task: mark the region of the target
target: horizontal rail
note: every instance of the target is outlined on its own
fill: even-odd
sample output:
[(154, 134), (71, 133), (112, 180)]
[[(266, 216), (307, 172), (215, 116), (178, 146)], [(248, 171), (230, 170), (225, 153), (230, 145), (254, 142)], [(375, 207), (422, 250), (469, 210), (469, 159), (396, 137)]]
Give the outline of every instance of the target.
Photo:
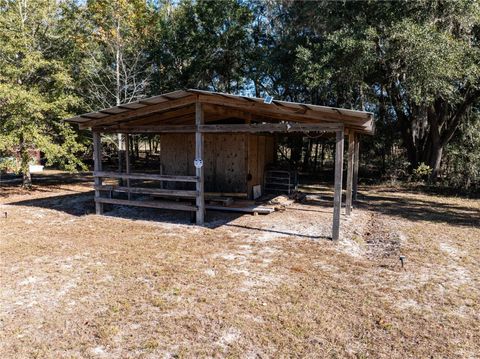
[(185, 211), (196, 211), (197, 207), (194, 205), (183, 204), (175, 202), (161, 201), (147, 201), (115, 199), (108, 198), (104, 198), (96, 197), (95, 200), (96, 203), (112, 204), (132, 206), (145, 207), (152, 208), (167, 209)]
[(327, 123), (316, 124), (298, 123), (260, 123), (258, 124), (229, 124), (207, 125), (203, 125), (199, 126), (199, 131), (207, 133), (217, 133), (240, 132), (254, 133), (259, 132), (307, 132), (314, 131), (337, 131), (343, 129), (343, 124)]
[(197, 191), (191, 190), (184, 190), (162, 189), (135, 187), (113, 186), (109, 185), (102, 185), (98, 186), (94, 186), (95, 190), (108, 191), (112, 191), (125, 193), (142, 194), (160, 195), (178, 197), (195, 198), (197, 194)]
[(253, 207), (227, 207), (223, 206), (209, 205), (208, 204), (204, 207), (208, 210), (212, 210), (228, 212), (252, 213), (264, 214), (268, 214), (273, 212), (276, 211), (272, 208), (259, 206)]
[(139, 173), (133, 173), (129, 174), (117, 172), (94, 171), (94, 177), (120, 178), (125, 179), (151, 180), (161, 181), (182, 182), (194, 182), (194, 183), (198, 181), (198, 177), (194, 176), (188, 176), (166, 175), (145, 174)]
[(113, 126), (101, 128), (95, 128), (96, 131), (103, 132), (119, 132), (142, 133), (192, 133), (196, 132), (207, 133), (244, 133), (281, 132), (285, 133), (292, 132), (334, 132), (344, 130), (344, 125), (340, 123), (332, 123), (328, 122), (320, 123), (305, 123), (291, 122), (289, 123), (265, 123), (243, 124), (231, 124), (201, 125), (197, 127), (194, 125), (149, 125)]

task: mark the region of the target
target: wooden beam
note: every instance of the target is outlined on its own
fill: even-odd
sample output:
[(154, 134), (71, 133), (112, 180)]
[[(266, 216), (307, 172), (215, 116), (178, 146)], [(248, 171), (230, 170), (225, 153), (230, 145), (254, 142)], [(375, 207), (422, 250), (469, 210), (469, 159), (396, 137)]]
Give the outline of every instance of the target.
[(356, 134), (355, 137), (354, 165), (353, 178), (353, 193), (352, 195), (353, 201), (357, 201), (358, 185), (359, 164), (360, 159), (359, 155), (360, 143), (360, 139), (359, 134)]
[(106, 191), (112, 191), (126, 193), (142, 194), (161, 195), (176, 197), (189, 198), (195, 198), (197, 193), (196, 191), (190, 190), (177, 190), (153, 188), (133, 187), (129, 187), (106, 185), (101, 185), (99, 186), (95, 186), (95, 190)]
[[(130, 150), (129, 152), (130, 146), (130, 136), (127, 132), (125, 135), (125, 155), (126, 169), (126, 173), (129, 174), (131, 173), (130, 154)], [(127, 186), (129, 189), (130, 187), (130, 179), (128, 179), (126, 180)], [(128, 198), (130, 201), (131, 197), (131, 195), (129, 191), (128, 193)]]
[(334, 123), (339, 121), (345, 124), (362, 127), (366, 127), (363, 130), (368, 132), (371, 124), (370, 120), (365, 119), (358, 117), (349, 116), (348, 114), (342, 113), (340, 109), (331, 108), (328, 113), (319, 112), (311, 109), (307, 106), (298, 104), (294, 107), (284, 105), (280, 106), (273, 104), (267, 104), (256, 101), (250, 101), (209, 95), (199, 95), (200, 102), (207, 104), (215, 104), (227, 107), (235, 108), (253, 113), (254, 114), (281, 114), (286, 118), (294, 120), (298, 118), (329, 121)]
[(191, 95), (184, 97), (140, 108), (128, 111), (114, 115), (108, 115), (99, 119), (92, 119), (83, 123), (79, 124), (80, 129), (88, 128), (93, 126), (96, 127), (114, 123), (124, 120), (131, 120), (135, 118), (143, 117), (154, 113), (176, 108), (184, 106), (195, 102), (195, 95)]
[[(122, 133), (117, 133), (118, 149), (117, 147), (118, 161), (118, 171), (119, 173), (123, 172), (123, 166), (124, 148), (123, 149), (124, 145), (123, 137), (124, 137)], [(123, 179), (121, 178), (119, 178), (118, 184), (121, 185), (123, 185)]]
[[(98, 132), (93, 132), (93, 149), (94, 171), (98, 172), (102, 171), (102, 155), (101, 138), (101, 134)], [(100, 202), (95, 202), (96, 214), (99, 215), (103, 214), (103, 204)], [(95, 177), (94, 182), (96, 186), (102, 186), (102, 178), (98, 177)], [(100, 191), (95, 190), (95, 199), (100, 198)]]
[(153, 208), (168, 209), (174, 210), (189, 211), (195, 211), (197, 208), (193, 205), (185, 204), (169, 201), (151, 201), (127, 200), (108, 198), (96, 198), (94, 202), (101, 204), (105, 203), (112, 204), (134, 206)]
[(255, 133), (260, 132), (306, 132), (329, 131), (334, 132), (343, 129), (343, 124), (320, 123), (316, 124), (311, 124), (295, 123), (272, 123), (246, 124), (204, 125), (200, 127), (201, 132), (216, 133), (241, 132)]
[(355, 141), (355, 133), (351, 130), (348, 135), (348, 151), (347, 174), (346, 197), (346, 215), (350, 215), (352, 211), (352, 197), (353, 181), (354, 163)]
[[(137, 187), (125, 187), (110, 185), (101, 185), (93, 187), (97, 190), (104, 191), (112, 191), (126, 193), (129, 191), (136, 194), (148, 194), (162, 196), (175, 197), (195, 199), (197, 194), (196, 190), (186, 190), (164, 189), (159, 188)], [(232, 197), (246, 199), (247, 197), (247, 193), (241, 192), (205, 192), (205, 199), (213, 199), (221, 197)]]
[(212, 104), (204, 104), (203, 106), (205, 114), (206, 121), (210, 121), (210, 118), (236, 118), (240, 119), (247, 120), (251, 117), (251, 113), (243, 110), (230, 108)]
[(147, 174), (139, 173), (132, 173), (130, 174), (113, 172), (101, 171), (94, 171), (94, 177), (105, 178), (119, 178), (128, 179), (151, 180), (160, 181), (183, 182), (193, 182), (193, 183), (197, 182), (197, 176), (188, 176), (166, 175)]
[[(204, 156), (204, 136), (200, 129), (204, 122), (204, 115), (202, 105), (199, 101), (196, 102), (195, 117), (195, 123), (196, 127), (195, 136), (195, 161), (203, 163)], [(196, 166), (196, 175), (197, 179), (196, 188), (197, 192), (196, 201), (197, 208), (196, 217), (196, 225), (204, 225), (205, 208), (204, 187), (204, 165), (201, 166)]]
[(227, 212), (251, 213), (254, 214), (269, 214), (275, 211), (275, 209), (270, 207), (257, 206), (239, 207), (231, 207), (212, 205), (206, 205), (206, 209)]
[(126, 128), (133, 125), (148, 125), (157, 123), (161, 124), (170, 120), (184, 117), (186, 115), (190, 115), (193, 123), (194, 116), (195, 110), (195, 104), (192, 104), (182, 107), (168, 110), (160, 112), (153, 113), (143, 117), (130, 119), (122, 121), (118, 126), (120, 128)]
[[(275, 123), (233, 124), (203, 125), (198, 126), (186, 125), (160, 125), (134, 126), (128, 127), (128, 131), (133, 133), (192, 133), (196, 132), (207, 133), (256, 133), (267, 132), (271, 133), (276, 132), (288, 133), (293, 132), (336, 132), (344, 128), (342, 123), (317, 123), (313, 124), (289, 122), (290, 123)], [(115, 132), (122, 131), (120, 127), (111, 128), (105, 127), (101, 131), (108, 132)], [(127, 131), (126, 127), (123, 131)]]
[[(161, 112), (154, 113), (144, 117), (123, 121), (118, 125), (118, 129), (124, 129), (124, 130), (130, 126), (159, 125), (179, 124), (179, 121), (189, 120), (190, 124), (194, 124), (195, 112), (195, 103), (176, 109), (172, 109)], [(206, 121), (215, 121), (230, 118), (234, 118), (245, 119), (251, 117), (251, 114), (247, 112), (217, 105), (203, 105), (204, 113), (204, 117)]]
[(344, 140), (344, 131), (336, 131), (336, 139), (335, 162), (335, 171), (334, 194), (334, 211), (333, 215), (332, 236), (333, 241), (339, 239), (340, 224), (340, 220), (342, 197), (342, 184), (343, 162)]

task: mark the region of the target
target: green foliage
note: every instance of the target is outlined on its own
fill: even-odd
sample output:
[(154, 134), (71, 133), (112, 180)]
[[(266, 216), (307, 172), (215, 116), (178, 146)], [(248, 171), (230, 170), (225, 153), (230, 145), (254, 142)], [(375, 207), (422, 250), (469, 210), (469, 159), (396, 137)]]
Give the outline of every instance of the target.
[(445, 184), (455, 187), (470, 190), (476, 190), (480, 189), (480, 117), (477, 113), (469, 117), (468, 121), (460, 126), (459, 133), (447, 147), (446, 151), (444, 168), (445, 174)]
[(413, 176), (414, 180), (419, 181), (424, 181), (428, 179), (432, 172), (432, 168), (422, 162), (413, 171)]
[(178, 6), (168, 5), (159, 10), (156, 35), (151, 44), (152, 53), (158, 72), (155, 77), (154, 88), (159, 92), (184, 88), (210, 88), (218, 91), (239, 92), (246, 80), (247, 67), (246, 63), (251, 45), (248, 28), (252, 20), (252, 14), (246, 6), (235, 0), (207, 1), (200, 0), (195, 2), (183, 1)]
[(410, 164), (400, 153), (395, 155), (387, 156), (386, 160), (385, 173), (385, 177), (389, 182), (394, 184), (403, 181), (408, 181), (410, 176), (408, 170)]
[(14, 158), (12, 157), (0, 157), (0, 173), (3, 172), (16, 171), (18, 170), (16, 162)]
[[(90, 141), (59, 120), (75, 113), (86, 112), (182, 88), (196, 88), (262, 96), (268, 93), (279, 99), (373, 111), (376, 115), (376, 136), (364, 140), (362, 150), (368, 157), (369, 165), (379, 169), (385, 177), (395, 180), (427, 175), (420, 163), (432, 169), (431, 178), (447, 178), (454, 185), (473, 187), (478, 184), (478, 120), (480, 92), (480, 3), (466, 0), (452, 1), (428, 0), (397, 2), (355, 1), (333, 2), (328, 1), (190, 0), (177, 1), (111, 0), (64, 1), (44, 0), (0, 0), (0, 153), (9, 154), (16, 153), (27, 162), (28, 149), (37, 148), (44, 152), (50, 163), (72, 170), (81, 165), (78, 158)], [(296, 156), (302, 153), (303, 141), (291, 141)]]
[(83, 165), (76, 155), (84, 148), (76, 142), (76, 134), (69, 125), (60, 121), (71, 114), (69, 109), (79, 101), (72, 93), (74, 84), (61, 58), (61, 54), (57, 54), (51, 51), (51, 45), (59, 40), (55, 1), (40, 0), (27, 2), (1, 0), (0, 5), (2, 12), (0, 18), (0, 138), (3, 143), (1, 150), (20, 155), (21, 163), (20, 169), (24, 175), (28, 174), (29, 150), (36, 149), (43, 151), (50, 164), (59, 164), (71, 170)]
[[(284, 12), (286, 27), (297, 29), (295, 59), (295, 95), (291, 96), (321, 104), (360, 109), (365, 108), (377, 112), (377, 136), (370, 144), (383, 159), (398, 145), (405, 147), (411, 171), (423, 162), (432, 168), (432, 179), (438, 178), (441, 173), (442, 156), (447, 145), (451, 140), (471, 109), (478, 111), (477, 105), (480, 100), (480, 50), (479, 46), (480, 22), (480, 3), (469, 1), (446, 2), (442, 1), (394, 2), (321, 2), (285, 2)], [(286, 77), (278, 86), (292, 89), (290, 77)]]
[(79, 68), (78, 83), (84, 90), (82, 95), (88, 108), (93, 110), (130, 102), (145, 96), (152, 73), (152, 66), (147, 48), (149, 42), (154, 36), (154, 20), (155, 14), (153, 6), (142, 0), (103, 0), (99, 1), (87, 1), (85, 6), (70, 9), (70, 12), (75, 12), (78, 20), (75, 44), (81, 54)]

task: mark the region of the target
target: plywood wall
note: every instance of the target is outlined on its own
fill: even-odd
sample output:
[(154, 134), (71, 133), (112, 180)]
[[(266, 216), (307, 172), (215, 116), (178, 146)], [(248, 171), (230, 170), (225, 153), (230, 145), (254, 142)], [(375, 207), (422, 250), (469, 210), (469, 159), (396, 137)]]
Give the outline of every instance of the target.
[[(256, 185), (263, 185), (265, 167), (274, 161), (274, 137), (270, 135), (238, 134), (205, 134), (205, 156), (204, 160), (205, 176), (205, 191), (210, 192), (231, 192), (248, 193), (249, 198), (252, 198), (253, 192), (252, 188)], [(161, 162), (164, 174), (171, 175), (195, 175), (195, 170), (193, 165), (194, 157), (194, 134), (165, 134), (160, 136), (161, 150)], [(173, 183), (164, 183), (165, 188), (187, 189), (189, 184)]]
[[(206, 134), (204, 139), (205, 151), (204, 161), (205, 177), (205, 190), (208, 192), (247, 192), (247, 187), (246, 181), (247, 175), (247, 169), (245, 157), (246, 153), (246, 137), (242, 134)], [(194, 134), (165, 134), (160, 136), (161, 150), (161, 161), (165, 175), (195, 175), (195, 170), (193, 165), (194, 157)], [(185, 185), (170, 183), (165, 186), (171, 188), (183, 189)]]
[(253, 192), (253, 186), (261, 184), (263, 192), (263, 183), (265, 167), (274, 161), (275, 152), (274, 137), (270, 135), (252, 135), (248, 135), (248, 172), (250, 180), (248, 181), (247, 188), (249, 197), (252, 198)]

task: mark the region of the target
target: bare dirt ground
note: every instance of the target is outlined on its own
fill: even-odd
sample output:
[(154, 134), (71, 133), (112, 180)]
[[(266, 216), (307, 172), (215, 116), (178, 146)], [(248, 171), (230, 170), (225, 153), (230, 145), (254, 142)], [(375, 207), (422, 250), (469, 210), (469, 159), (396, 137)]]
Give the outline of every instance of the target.
[[(266, 216), (235, 216), (210, 212), (206, 228), (189, 225), (188, 215), (120, 207), (102, 216), (94, 216), (90, 179), (59, 184), (55, 176), (42, 178), (42, 184), (29, 193), (14, 187), (0, 187), (0, 358), (160, 358), (219, 357), (264, 358), (294, 357), (397, 358), (480, 358), (480, 200), (425, 195), (396, 188), (376, 187), (361, 188), (360, 201), (351, 218), (342, 218), (342, 240), (337, 243), (329, 241), (332, 211), (328, 188), (311, 186), (307, 190), (320, 193), (318, 198)], [(400, 266), (399, 255), (405, 256), (405, 269)]]

